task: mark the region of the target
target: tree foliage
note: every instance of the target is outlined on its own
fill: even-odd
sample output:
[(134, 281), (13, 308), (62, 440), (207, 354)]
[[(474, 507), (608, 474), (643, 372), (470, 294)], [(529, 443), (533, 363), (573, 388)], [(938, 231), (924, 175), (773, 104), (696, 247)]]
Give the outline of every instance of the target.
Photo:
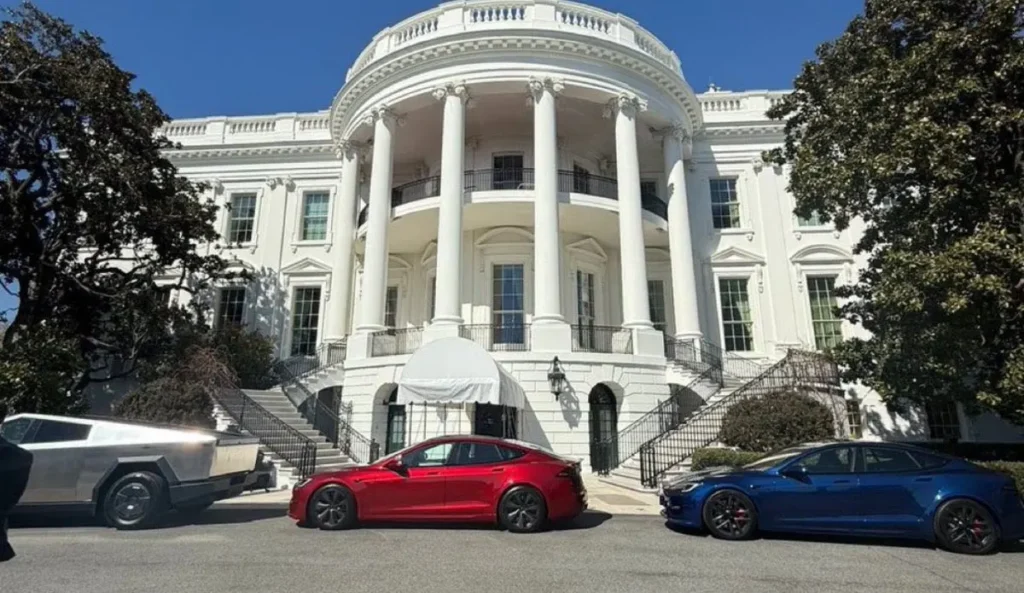
[[(205, 188), (182, 177), (162, 153), (173, 145), (156, 131), (169, 120), (149, 94), (132, 88), (133, 76), (117, 67), (98, 39), (26, 4), (9, 12), (0, 27), (0, 288), (13, 291), (20, 304), (8, 323), (0, 353), (0, 371), (43, 375), (34, 386), (42, 390), (3, 394), (18, 401), (18, 409), (55, 409), (68, 392), (79, 395), (90, 380), (110, 375), (109, 361), (118, 361), (118, 374), (132, 374), (136, 364), (162, 349), (171, 330), (201, 323), (200, 304), (182, 307), (170, 305), (166, 288), (189, 292), (203, 290), (211, 278), (224, 274), (225, 261), (196, 247), (217, 241), (215, 204), (202, 196)], [(0, 383), (26, 389), (29, 384), (13, 375), (0, 377)], [(78, 359), (77, 369), (69, 369), (64, 364), (71, 356)], [(63, 364), (51, 369), (43, 361), (56, 358)], [(44, 329), (62, 330), (66, 338), (58, 339)]]
[(806, 395), (795, 392), (783, 392), (737, 402), (724, 415), (719, 439), (723, 444), (754, 452), (769, 452), (801, 443), (831, 439), (836, 436), (833, 413), (826, 405)]
[(770, 117), (787, 118), (785, 146), (765, 155), (778, 164), (791, 164), (790, 185), (800, 216), (815, 212), (841, 229), (853, 224), (865, 230), (856, 250), (867, 265), (854, 286), (844, 289), (843, 317), (868, 329), (871, 338), (850, 340), (836, 350), (848, 379), (861, 381), (897, 408), (908, 402), (923, 403), (933, 399), (961, 401), (973, 409), (988, 407), (1011, 419), (1024, 420), (1024, 74), (1024, 0), (866, 0), (864, 14), (854, 19), (839, 38), (818, 48), (816, 60), (806, 64), (795, 82), (795, 92), (768, 112)]

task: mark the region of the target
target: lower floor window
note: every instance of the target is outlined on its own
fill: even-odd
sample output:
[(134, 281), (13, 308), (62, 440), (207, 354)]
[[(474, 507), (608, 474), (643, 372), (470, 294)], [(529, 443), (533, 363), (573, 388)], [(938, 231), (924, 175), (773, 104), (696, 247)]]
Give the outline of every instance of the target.
[(320, 287), (303, 287), (295, 289), (293, 301), (291, 356), (306, 356), (315, 354), (318, 338), (321, 292)]
[(959, 415), (956, 403), (952, 402), (932, 402), (925, 405), (925, 411), (930, 439), (941, 440), (958, 440), (961, 436)]
[(723, 328), (724, 346), (726, 351), (753, 351), (753, 322), (747, 286), (748, 282), (746, 278), (719, 279), (719, 288), (721, 303), (721, 316)]
[(863, 437), (862, 424), (862, 413), (859, 400), (855, 398), (846, 400), (846, 407), (849, 429), (851, 438), (855, 439), (859, 439)]

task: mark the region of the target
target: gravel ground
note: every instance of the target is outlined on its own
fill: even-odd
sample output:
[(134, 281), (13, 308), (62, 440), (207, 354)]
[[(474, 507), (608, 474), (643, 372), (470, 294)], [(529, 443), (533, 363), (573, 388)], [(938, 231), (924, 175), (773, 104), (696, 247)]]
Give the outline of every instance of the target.
[(629, 593), (678, 591), (727, 593), (798, 592), (948, 592), (1020, 593), (1024, 579), (1024, 547), (989, 557), (963, 557), (912, 544), (893, 545), (877, 542), (769, 538), (735, 543), (671, 531), (656, 517), (586, 513), (573, 527), (532, 535), (514, 535), (488, 528), (372, 526), (349, 532), (322, 532), (295, 527), (279, 508), (234, 506), (216, 506), (193, 522), (173, 517), (162, 528), (141, 532), (119, 532), (86, 524), (52, 523), (15, 526), (10, 533), (18, 558), (0, 566), (0, 590), (4, 593), (189, 593), (314, 591), (451, 593), (556, 591)]

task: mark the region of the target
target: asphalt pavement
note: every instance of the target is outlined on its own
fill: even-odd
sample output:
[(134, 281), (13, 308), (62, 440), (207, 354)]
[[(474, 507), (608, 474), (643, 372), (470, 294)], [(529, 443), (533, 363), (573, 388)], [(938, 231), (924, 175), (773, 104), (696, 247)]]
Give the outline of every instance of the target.
[(533, 535), (515, 535), (484, 527), (369, 526), (349, 532), (324, 532), (299, 528), (283, 516), (280, 506), (217, 505), (193, 521), (173, 516), (158, 529), (123, 533), (82, 522), (52, 521), (15, 525), (10, 534), (19, 557), (0, 566), (1, 593), (278, 593), (296, 591), (493, 593), (542, 591), (631, 593), (676, 591), (728, 593), (811, 592), (1021, 592), (1024, 581), (1024, 546), (989, 557), (962, 557), (915, 544), (893, 545), (880, 542), (772, 538), (730, 543), (667, 529), (659, 518), (588, 512), (570, 527)]

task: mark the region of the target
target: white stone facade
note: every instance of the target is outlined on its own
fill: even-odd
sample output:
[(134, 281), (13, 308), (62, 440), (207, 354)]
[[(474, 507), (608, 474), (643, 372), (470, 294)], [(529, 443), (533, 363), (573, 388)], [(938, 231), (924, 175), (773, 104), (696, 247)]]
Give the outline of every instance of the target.
[[(760, 154), (782, 142), (782, 126), (764, 115), (783, 92), (692, 92), (672, 51), (631, 19), (584, 5), (556, 0), (449, 2), (380, 32), (357, 59), (328, 111), (251, 117), (175, 120), (163, 132), (183, 146), (170, 155), (185, 176), (210, 183), (221, 210), (222, 243), (208, 246), (253, 272), (257, 280), (229, 299), (223, 292), (212, 296), (218, 317), (247, 323), (274, 337), (283, 356), (310, 351), (322, 342), (347, 340), (343, 398), (353, 405), (353, 427), (383, 442), (387, 396), (417, 344), (459, 334), (484, 344), (524, 388), (530, 402), (519, 436), (576, 456), (588, 457), (588, 399), (592, 388), (602, 382), (615, 394), (619, 430), (667, 397), (670, 381), (685, 380), (666, 360), (662, 334), (682, 339), (702, 338), (753, 359), (772, 361), (794, 346), (812, 349), (833, 326), (849, 338), (855, 328), (819, 320), (817, 341), (810, 297), (821, 298), (830, 286), (856, 281), (856, 227), (841, 231), (795, 217), (785, 169), (763, 164)], [(469, 409), (453, 416), (436, 415), (410, 438), (473, 428)], [(556, 400), (548, 388), (547, 374), (557, 355), (572, 391)], [(862, 411), (880, 418), (875, 435), (899, 426), (868, 393)], [(725, 329), (723, 305), (742, 318)], [(977, 438), (966, 419), (963, 438)]]

